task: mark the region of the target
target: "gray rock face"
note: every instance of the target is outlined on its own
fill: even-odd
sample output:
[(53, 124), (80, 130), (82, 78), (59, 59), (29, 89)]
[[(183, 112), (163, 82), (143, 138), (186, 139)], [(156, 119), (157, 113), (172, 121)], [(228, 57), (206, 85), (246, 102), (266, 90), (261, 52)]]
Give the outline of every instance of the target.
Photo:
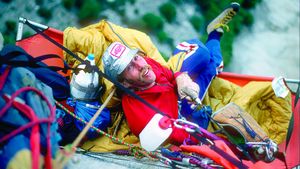
[(72, 169), (83, 169), (81, 168), (88, 169), (102, 168), (113, 169), (157, 169), (170, 168), (169, 166), (159, 161), (153, 161), (148, 158), (145, 157), (141, 159), (137, 159), (131, 156), (117, 155), (109, 153), (92, 153), (87, 155), (79, 154), (75, 154), (72, 158), (68, 163), (67, 168)]

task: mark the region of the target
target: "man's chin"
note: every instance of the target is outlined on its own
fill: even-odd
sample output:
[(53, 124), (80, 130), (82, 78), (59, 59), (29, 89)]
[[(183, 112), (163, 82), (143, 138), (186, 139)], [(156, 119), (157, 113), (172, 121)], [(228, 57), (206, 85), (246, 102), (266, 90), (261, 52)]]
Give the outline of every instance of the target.
[(155, 80), (151, 79), (152, 80), (148, 79), (144, 79), (140, 81), (141, 83), (140, 84), (136, 84), (136, 86), (143, 88), (144, 87), (153, 86), (151, 85), (155, 83)]
[(143, 81), (145, 85), (149, 85), (155, 82), (155, 78), (146, 78), (148, 79), (143, 79)]

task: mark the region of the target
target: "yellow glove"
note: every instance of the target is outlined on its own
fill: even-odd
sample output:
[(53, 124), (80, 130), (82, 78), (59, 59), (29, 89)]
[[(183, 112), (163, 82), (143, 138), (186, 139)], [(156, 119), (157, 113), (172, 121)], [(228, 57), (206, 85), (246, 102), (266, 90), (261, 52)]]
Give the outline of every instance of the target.
[(184, 72), (178, 76), (175, 80), (176, 80), (178, 92), (180, 99), (186, 99), (191, 102), (198, 98), (200, 90), (200, 89), (197, 83), (196, 83), (191, 79), (187, 73), (188, 72)]

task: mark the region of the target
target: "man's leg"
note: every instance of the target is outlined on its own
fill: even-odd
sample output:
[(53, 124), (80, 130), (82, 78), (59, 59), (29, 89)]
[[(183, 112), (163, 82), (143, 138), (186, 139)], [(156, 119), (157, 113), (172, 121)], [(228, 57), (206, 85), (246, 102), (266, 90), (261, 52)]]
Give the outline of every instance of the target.
[(181, 71), (187, 71), (194, 81), (195, 80), (199, 85), (201, 90), (200, 91), (199, 98), (201, 99), (203, 98), (210, 83), (213, 77), (223, 70), (223, 61), (220, 44), (220, 39), (223, 34), (225, 28), (229, 29), (227, 25), (236, 14), (239, 10), (240, 4), (234, 2), (221, 13), (207, 26), (208, 39), (205, 45), (199, 40), (190, 40), (179, 45), (176, 47), (179, 48), (186, 49), (186, 55), (182, 65)]
[[(222, 58), (220, 44), (220, 39), (223, 33), (223, 27), (228, 28), (227, 24), (238, 11), (239, 9), (239, 3), (231, 3), (230, 7), (227, 8), (208, 25), (207, 30), (208, 34), (209, 34), (207, 42), (205, 47), (201, 46), (202, 49), (206, 49), (197, 54), (198, 56), (194, 54), (190, 56), (191, 57), (184, 61), (181, 70), (188, 71), (191, 76), (196, 83), (200, 86), (200, 90), (199, 97), (202, 100), (204, 97), (212, 80), (223, 67), (223, 63)], [(190, 107), (190, 105), (185, 101), (183, 101), (182, 106), (182, 115), (186, 117), (190, 120), (197, 123), (203, 128), (207, 128), (209, 119), (205, 113), (194, 112)], [(195, 64), (197, 59), (201, 58), (203, 56), (210, 59), (206, 62), (201, 62), (203, 67), (201, 70), (197, 69), (189, 69), (197, 66), (190, 66), (191, 64)], [(204, 66), (203, 63), (207, 63)]]
[(223, 33), (221, 33), (216, 30), (214, 31), (212, 31), (209, 35), (206, 43), (206, 47), (207, 47), (210, 53), (211, 59), (212, 59), (214, 63), (213, 63), (216, 68), (218, 74), (219, 73), (222, 71), (223, 67), (223, 58), (221, 52), (220, 39)]
[(209, 35), (212, 31), (217, 30), (219, 32), (223, 32), (223, 30), (222, 29), (225, 28), (227, 30), (229, 30), (228, 24), (237, 13), (239, 11), (240, 5), (238, 3), (234, 2), (232, 2), (229, 7), (228, 7), (219, 14), (215, 19), (211, 21), (207, 27), (207, 34)]
[(223, 66), (223, 61), (221, 53), (220, 42), (220, 38), (224, 32), (223, 28), (229, 30), (229, 27), (227, 25), (231, 20), (237, 13), (239, 10), (240, 5), (238, 3), (234, 2), (220, 14), (207, 26), (208, 39), (206, 43), (206, 47), (209, 49), (211, 56), (213, 59), (216, 65), (215, 64), (218, 73), (222, 72)]
[(186, 54), (180, 71), (183, 72), (188, 72), (191, 77), (194, 77), (202, 71), (204, 70), (204, 69), (210, 61), (210, 53), (208, 49), (200, 40), (196, 39), (192, 39), (185, 42), (183, 42), (180, 44), (178, 45), (183, 46), (183, 45), (187, 48), (189, 48), (189, 50), (185, 50)]
[[(198, 84), (200, 88), (200, 92), (198, 97), (202, 100), (202, 99), (206, 92), (210, 84), (211, 80), (215, 77), (216, 73), (216, 65), (210, 51), (201, 41), (197, 40), (191, 40), (180, 44), (181, 46), (185, 45), (186, 46), (192, 46), (193, 50), (188, 52), (182, 65), (181, 72), (187, 71), (191, 78)], [(197, 111), (194, 112), (190, 107), (186, 100), (182, 100), (181, 107), (181, 115), (191, 121), (196, 123), (203, 128), (207, 128), (209, 121), (208, 115), (203, 112), (201, 113)], [(214, 36), (209, 36), (211, 37), (209, 43), (212, 46), (217, 46), (215, 41), (220, 42), (214, 39), (213, 40)], [(210, 35), (214, 35), (213, 31)]]
[(202, 91), (200, 91), (199, 97), (202, 101), (210, 84), (212, 79), (219, 73), (222, 71), (223, 67), (223, 60), (221, 52), (220, 41), (221, 35), (222, 37), (224, 30), (222, 29), (226, 28), (229, 29), (227, 25), (236, 14), (239, 10), (240, 5), (238, 3), (234, 2), (233, 3), (214, 19), (207, 27), (208, 38), (206, 43), (206, 47), (208, 50), (210, 54), (210, 59), (209, 63), (202, 72), (198, 72), (197, 76), (193, 79), (201, 86), (200, 89), (205, 89)]

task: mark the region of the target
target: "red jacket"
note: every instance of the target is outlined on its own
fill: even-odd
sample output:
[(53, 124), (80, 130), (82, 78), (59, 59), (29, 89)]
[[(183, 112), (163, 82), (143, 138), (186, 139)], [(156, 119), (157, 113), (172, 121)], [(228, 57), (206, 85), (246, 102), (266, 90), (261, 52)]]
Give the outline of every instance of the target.
[[(177, 91), (177, 87), (175, 79), (180, 73), (174, 73), (170, 70), (162, 66), (157, 62), (150, 58), (146, 58), (147, 63), (151, 66), (156, 76), (156, 84), (152, 87), (148, 89), (141, 91), (135, 91), (135, 93), (145, 100), (151, 104), (156, 107), (170, 117), (176, 119), (178, 118), (178, 106), (177, 102), (178, 98)], [(156, 112), (136, 99), (129, 95), (124, 94), (122, 100), (122, 104), (126, 118), (128, 122), (130, 128), (133, 133), (138, 136), (147, 124), (156, 113)], [(173, 127), (173, 131), (169, 139), (174, 143), (181, 144), (188, 135), (184, 130)]]

